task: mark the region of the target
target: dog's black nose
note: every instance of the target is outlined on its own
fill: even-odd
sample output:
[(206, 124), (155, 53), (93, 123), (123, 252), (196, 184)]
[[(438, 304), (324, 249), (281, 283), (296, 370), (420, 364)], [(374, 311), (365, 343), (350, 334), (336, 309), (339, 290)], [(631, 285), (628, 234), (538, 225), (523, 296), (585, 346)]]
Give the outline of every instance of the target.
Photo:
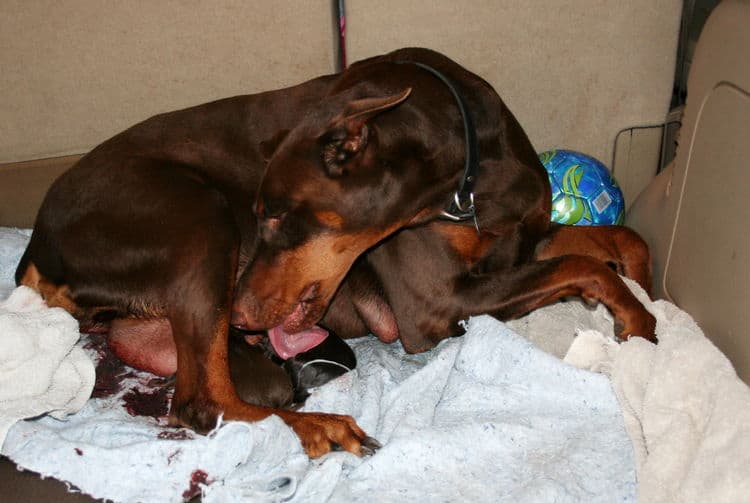
[(247, 330), (247, 319), (244, 313), (233, 309), (231, 317), (230, 324), (234, 327), (241, 330)]

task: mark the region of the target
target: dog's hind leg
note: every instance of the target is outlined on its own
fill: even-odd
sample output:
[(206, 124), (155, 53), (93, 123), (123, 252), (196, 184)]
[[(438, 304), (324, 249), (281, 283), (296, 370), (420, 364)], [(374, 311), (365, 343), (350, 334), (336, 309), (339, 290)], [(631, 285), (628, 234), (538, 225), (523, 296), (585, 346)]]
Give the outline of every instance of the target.
[(634, 280), (650, 295), (652, 281), (651, 262), (648, 247), (641, 237), (634, 231), (624, 226), (575, 226), (553, 225), (547, 235), (536, 248), (535, 260), (541, 260), (568, 255), (584, 255), (596, 258), (608, 265), (619, 274)]

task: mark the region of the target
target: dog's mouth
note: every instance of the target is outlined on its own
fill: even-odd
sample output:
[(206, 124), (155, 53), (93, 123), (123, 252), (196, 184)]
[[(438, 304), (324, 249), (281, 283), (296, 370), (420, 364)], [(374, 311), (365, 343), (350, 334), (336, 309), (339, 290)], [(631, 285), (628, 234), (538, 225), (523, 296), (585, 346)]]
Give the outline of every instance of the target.
[[(280, 320), (268, 320), (279, 324), (270, 329), (266, 329), (269, 341), (278, 357), (285, 360), (312, 349), (324, 341), (328, 335), (328, 331), (314, 324), (320, 317), (325, 307), (325, 303), (321, 302), (319, 283), (315, 282), (307, 286), (300, 295), (292, 311)], [(245, 333), (245, 337), (255, 339), (262, 336), (260, 329), (265, 323), (252, 324), (248, 323), (248, 318), (243, 310), (235, 308), (232, 313), (230, 324), (236, 329)], [(256, 335), (247, 335), (251, 331)], [(272, 325), (269, 323), (264, 326)], [(252, 344), (251, 340), (247, 341)]]
[(328, 331), (318, 326), (313, 326), (312, 328), (295, 333), (287, 333), (281, 325), (268, 330), (268, 335), (269, 341), (277, 355), (284, 360), (294, 357), (298, 354), (306, 352), (322, 343), (329, 335)]
[(280, 325), (266, 331), (264, 336), (262, 332), (246, 332), (243, 327), (234, 327), (241, 332), (244, 339), (248, 344), (253, 345), (261, 343), (266, 336), (270, 344), (277, 356), (283, 360), (287, 360), (316, 347), (326, 340), (329, 334), (327, 330), (316, 325), (309, 329), (294, 333), (290, 333), (284, 330), (283, 326)]
[(316, 301), (318, 297), (319, 284), (313, 283), (303, 291), (295, 308), (283, 321), (280, 325), (268, 330), (269, 341), (279, 357), (286, 360), (309, 350), (323, 342), (328, 335), (328, 331), (316, 325), (309, 328), (302, 328), (308, 325), (308, 320), (316, 309)]

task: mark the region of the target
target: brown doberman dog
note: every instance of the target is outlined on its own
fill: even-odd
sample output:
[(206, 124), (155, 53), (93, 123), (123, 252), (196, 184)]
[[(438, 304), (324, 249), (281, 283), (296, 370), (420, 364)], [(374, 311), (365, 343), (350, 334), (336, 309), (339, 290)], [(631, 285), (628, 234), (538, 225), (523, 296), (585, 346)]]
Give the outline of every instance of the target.
[[(275, 413), (295, 430), (310, 456), (322, 455), (336, 445), (360, 455), (378, 446), (349, 416), (279, 410), (268, 405), (286, 403), (292, 383), (301, 389), (318, 382), (321, 373), (294, 375), (303, 368), (290, 368), (295, 383), (288, 382), (257, 349), (234, 345), (231, 355), (227, 351), (229, 326), (235, 283), (253, 255), (258, 229), (253, 205), (275, 135), (297, 124), (329, 90), (336, 76), (325, 76), (291, 88), (254, 95), (231, 98), (150, 118), (102, 143), (54, 182), (41, 206), (30, 243), (17, 268), (16, 282), (37, 289), (49, 305), (63, 307), (79, 320), (83, 331), (108, 331), (110, 348), (129, 365), (165, 376), (175, 372), (175, 392), (170, 411), (170, 423), (207, 431), (213, 428), (220, 413), (225, 419), (255, 421)], [(360, 275), (355, 270), (338, 292), (336, 305), (320, 322), (332, 331), (352, 337), (374, 333), (386, 338), (396, 331), (393, 315), (364, 268)], [(317, 327), (293, 338), (279, 327), (267, 327), (276, 352), (287, 359), (309, 349), (308, 339), (318, 342), (326, 335)], [(231, 381), (228, 361), (261, 365), (270, 373), (254, 387), (251, 382), (260, 371), (244, 372), (235, 366), (233, 374), (244, 397), (255, 397), (264, 406), (243, 403)]]
[[(227, 362), (227, 335), (230, 323), (245, 329), (269, 329), (269, 337), (295, 346), (296, 334), (320, 322), (347, 337), (371, 332), (386, 342), (400, 338), (407, 351), (425, 351), (447, 336), (459, 335), (458, 321), (478, 312), (511, 319), (569, 294), (604, 303), (614, 313), (620, 337), (635, 335), (653, 339), (655, 321), (620, 280), (617, 271), (649, 286), (648, 249), (635, 234), (624, 228), (569, 228), (550, 225), (550, 190), (547, 177), (526, 135), (489, 84), (443, 56), (424, 49), (406, 49), (355, 64), (344, 73), (319, 78), (294, 88), (225, 100), (152, 118), (101, 144), (54, 184), (41, 207), (32, 239), (17, 272), (16, 281), (39, 290), (50, 305), (62, 306), (89, 323), (114, 318), (113, 329), (126, 359), (141, 359), (137, 346), (155, 347), (173, 340), (176, 347), (176, 391), (170, 414), (173, 422), (208, 431), (218, 417), (254, 421), (276, 413), (296, 431), (309, 455), (321, 455), (337, 445), (360, 455), (376, 445), (349, 417), (278, 410), (242, 403), (231, 383)], [(118, 322), (138, 327), (120, 332)]]
[(334, 81), (327, 96), (287, 134), (277, 136), (279, 143), (269, 163), (254, 207), (260, 221), (260, 240), (255, 261), (239, 281), (234, 301), (233, 324), (252, 329), (281, 324), (289, 333), (304, 329), (320, 318), (353, 263), (356, 271), (368, 270), (382, 286), (398, 323), (398, 335), (407, 351), (424, 351), (446, 337), (460, 335), (459, 320), (486, 312), (503, 319), (515, 318), (566, 296), (578, 296), (590, 303), (603, 302), (614, 315), (616, 334), (624, 339), (636, 335), (654, 341), (655, 319), (625, 286), (618, 273), (631, 277), (648, 291), (651, 280), (649, 250), (639, 235), (624, 227), (567, 227), (550, 224), (551, 196), (547, 175), (523, 129), (488, 83), (440, 54), (425, 49), (405, 49), (354, 64)]

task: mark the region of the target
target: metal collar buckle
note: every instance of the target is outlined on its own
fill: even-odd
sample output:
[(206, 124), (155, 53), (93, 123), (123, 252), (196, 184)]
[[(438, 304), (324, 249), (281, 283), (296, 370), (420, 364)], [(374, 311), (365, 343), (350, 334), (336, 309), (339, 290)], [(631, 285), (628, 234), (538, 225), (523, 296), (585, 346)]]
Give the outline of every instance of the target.
[(459, 192), (458, 191), (454, 193), (454, 198), (447, 208), (440, 213), (440, 218), (456, 222), (469, 220), (472, 219), (477, 233), (480, 233), (474, 200), (474, 193), (470, 191), (467, 201), (461, 201)]
[(448, 206), (439, 214), (440, 218), (456, 222), (472, 219), (478, 234), (480, 232), (476, 212), (474, 200), (474, 187), (476, 183), (479, 167), (478, 143), (473, 118), (463, 98), (451, 81), (442, 73), (428, 65), (412, 61), (397, 61), (398, 64), (413, 64), (427, 71), (440, 80), (447, 86), (453, 96), (462, 118), (464, 129), (465, 151), (465, 166), (464, 173), (459, 186)]

